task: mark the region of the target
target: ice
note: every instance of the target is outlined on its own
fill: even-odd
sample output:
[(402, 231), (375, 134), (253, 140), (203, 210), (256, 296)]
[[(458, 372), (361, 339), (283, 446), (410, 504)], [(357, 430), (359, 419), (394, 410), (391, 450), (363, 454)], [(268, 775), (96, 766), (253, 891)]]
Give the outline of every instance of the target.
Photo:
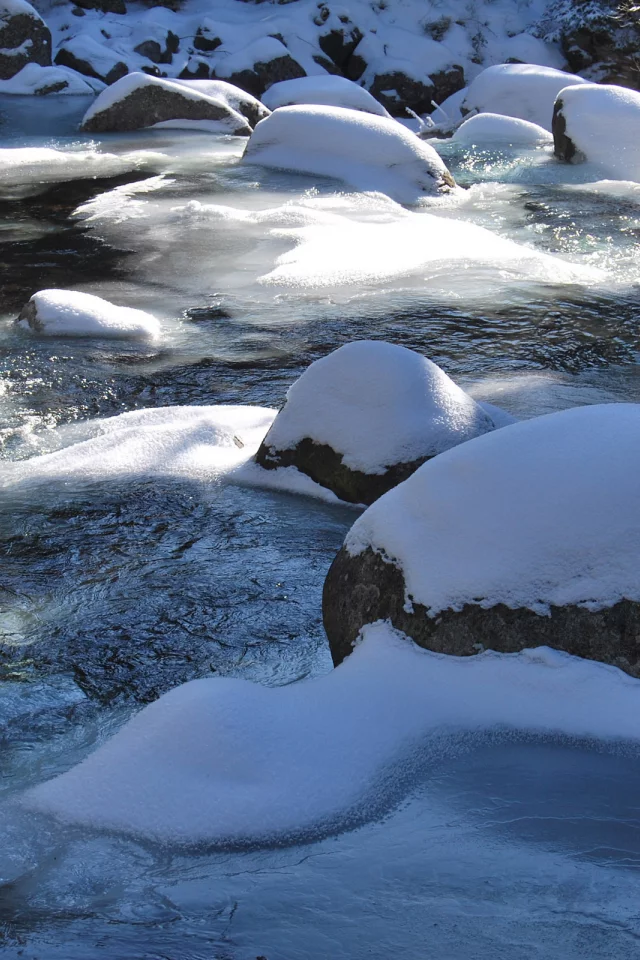
[(453, 182), (445, 166), (435, 151), (395, 121), (354, 110), (316, 105), (282, 107), (257, 125), (246, 147), (243, 162), (339, 179), (361, 190), (379, 191), (402, 203), (415, 203), (422, 197), (448, 188)]
[(327, 75), (319, 77), (308, 77), (280, 82), (272, 85), (262, 98), (263, 103), (271, 110), (290, 105), (301, 104), (316, 104), (354, 109), (389, 118), (388, 112), (367, 90), (342, 76)]
[(468, 118), (458, 127), (453, 136), (453, 141), (466, 145), (477, 145), (481, 146), (507, 144), (525, 147), (547, 145), (552, 144), (553, 139), (550, 133), (544, 128), (530, 122), (494, 113), (482, 113)]
[(613, 85), (595, 84), (586, 84), (576, 91), (570, 86), (558, 92), (558, 100), (562, 103), (561, 110), (566, 126), (566, 136), (570, 138), (580, 156), (597, 165), (612, 178), (629, 181), (640, 182), (640, 140), (638, 134), (640, 119), (640, 92)]
[(497, 113), (534, 123), (550, 132), (555, 99), (561, 90), (572, 85), (582, 85), (588, 83), (583, 78), (548, 67), (528, 64), (498, 64), (483, 70), (470, 84), (463, 103), (463, 112)]
[(52, 337), (64, 336), (154, 339), (160, 337), (160, 324), (155, 317), (144, 311), (115, 305), (101, 298), (90, 294), (67, 290), (52, 289), (40, 291), (32, 296), (23, 311), (18, 322), (21, 327), (29, 332)]
[(407, 596), (426, 607), (432, 617), (447, 609), (461, 609), (467, 602), (489, 607), (502, 603), (512, 608), (529, 608), (545, 616), (551, 605), (577, 604), (595, 610), (609, 607), (623, 599), (640, 600), (640, 580), (637, 561), (640, 548), (640, 493), (633, 465), (640, 438), (640, 404), (596, 404), (538, 417), (480, 437), (443, 454), (419, 468), (407, 481), (382, 497), (357, 520), (344, 542), (350, 554), (358, 554), (370, 546), (391, 558), (403, 571)]
[(391, 465), (438, 454), (451, 446), (493, 429), (493, 423), (483, 410), (434, 363), (417, 353), (397, 345), (376, 341), (358, 341), (346, 345), (312, 364), (288, 391), (287, 400), (265, 439), (266, 445), (279, 450), (293, 449), (304, 437), (328, 446), (342, 455), (342, 462), (350, 469), (372, 474), (382, 473)]
[(80, 148), (74, 147), (63, 149), (45, 146), (0, 148), (0, 187), (31, 187), (36, 183), (59, 182), (113, 176), (140, 169), (161, 159), (159, 155), (150, 151), (134, 151), (118, 154), (103, 152), (91, 145), (84, 145)]
[(70, 822), (111, 829), (172, 843), (247, 841), (298, 835), (355, 811), (372, 791), (379, 793), (390, 764), (401, 761), (420, 744), (437, 749), (438, 736), (503, 729), (637, 742), (640, 737), (640, 683), (615, 669), (542, 648), (508, 656), (489, 652), (470, 658), (457, 658), (421, 650), (385, 623), (365, 627), (362, 642), (340, 667), (324, 677), (279, 688), (267, 688), (232, 679), (202, 679), (177, 687), (137, 714), (121, 731), (78, 766), (25, 794), (23, 804)]

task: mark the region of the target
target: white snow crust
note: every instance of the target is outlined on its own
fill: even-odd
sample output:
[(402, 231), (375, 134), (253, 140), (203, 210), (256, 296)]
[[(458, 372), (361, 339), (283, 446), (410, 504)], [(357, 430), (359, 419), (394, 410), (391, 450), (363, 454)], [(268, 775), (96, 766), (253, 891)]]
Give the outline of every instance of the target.
[(61, 289), (47, 289), (34, 294), (28, 301), (36, 306), (35, 330), (25, 319), (19, 321), (19, 325), (25, 329), (46, 336), (94, 336), (114, 338), (155, 339), (160, 335), (160, 325), (157, 319), (147, 312), (127, 307), (116, 306), (108, 301), (91, 294)]
[(463, 105), (463, 112), (495, 113), (531, 122), (551, 131), (554, 102), (561, 90), (572, 85), (584, 85), (588, 82), (582, 78), (549, 67), (527, 64), (498, 64), (483, 70), (470, 84)]
[(434, 363), (412, 350), (386, 342), (362, 340), (349, 343), (311, 364), (288, 391), (286, 404), (278, 415), (264, 442), (278, 450), (292, 449), (303, 437), (328, 446), (343, 456), (343, 463), (351, 469), (378, 475), (393, 464), (410, 462), (422, 456), (434, 456), (451, 447), (493, 429), (494, 425), (488, 414)]
[(551, 605), (581, 605), (593, 610), (609, 607), (624, 598), (640, 601), (640, 485), (637, 480), (640, 445), (640, 404), (607, 404), (574, 408), (521, 422), (463, 444), (426, 463), (406, 481), (382, 497), (358, 519), (344, 541), (351, 555), (372, 547), (393, 560), (404, 572), (407, 597), (427, 607), (431, 617), (446, 609), (461, 609), (465, 603), (477, 603), (486, 608), (502, 603), (512, 608), (528, 608), (545, 615)]
[[(0, 479), (7, 486), (26, 481), (121, 478), (143, 476), (183, 477), (207, 480), (242, 464), (254, 454), (275, 417), (276, 411), (266, 408), (239, 406), (198, 406), (168, 407), (128, 412), (118, 416), (74, 426), (63, 431), (70, 445), (59, 450), (23, 461), (3, 464)], [(87, 430), (94, 432), (94, 436), (73, 442)]]
[(491, 145), (536, 146), (552, 144), (553, 138), (549, 131), (538, 125), (530, 122), (503, 115), (491, 113), (482, 113), (470, 117), (459, 126), (453, 136), (453, 140), (465, 145)]
[(609, 176), (622, 180), (640, 182), (640, 92), (613, 85), (587, 84), (578, 88), (568, 87), (559, 92), (558, 99), (562, 100), (562, 113), (566, 122), (566, 133), (584, 158), (602, 168)]
[(169, 843), (185, 843), (260, 840), (285, 836), (349, 816), (379, 789), (380, 778), (419, 745), (423, 752), (448, 735), (476, 733), (497, 728), (637, 742), (640, 738), (640, 682), (610, 667), (543, 648), (508, 655), (488, 652), (466, 659), (426, 652), (382, 622), (364, 628), (362, 641), (340, 667), (323, 677), (273, 689), (232, 678), (199, 679), (178, 687), (143, 709), (114, 736), (79, 765), (23, 795), (22, 804), (66, 821), (116, 830)]
[(298, 105), (279, 108), (272, 115), (258, 123), (248, 142), (243, 158), (245, 162), (339, 179), (361, 190), (381, 191), (401, 203), (416, 203), (422, 196), (435, 194), (447, 172), (445, 165), (434, 149), (394, 120), (348, 109), (318, 105)]
[[(97, 98), (85, 114), (82, 123), (84, 124), (97, 115), (124, 100), (136, 90), (143, 87), (161, 87), (186, 100), (205, 101), (228, 111), (229, 116), (215, 122), (219, 133), (224, 134), (233, 134), (239, 131), (250, 132), (250, 127), (246, 118), (237, 111), (237, 95), (233, 98), (228, 96), (228, 84), (216, 84), (207, 80), (203, 86), (199, 81), (179, 80), (170, 80), (154, 77), (143, 73), (133, 72), (125, 76), (104, 90)], [(214, 121), (207, 121), (209, 130)], [(195, 121), (188, 121), (192, 126)]]
[(388, 112), (367, 90), (342, 76), (327, 75), (322, 77), (308, 77), (284, 81), (272, 85), (262, 97), (262, 101), (271, 111), (283, 106), (311, 104), (341, 107), (361, 111), (389, 118)]

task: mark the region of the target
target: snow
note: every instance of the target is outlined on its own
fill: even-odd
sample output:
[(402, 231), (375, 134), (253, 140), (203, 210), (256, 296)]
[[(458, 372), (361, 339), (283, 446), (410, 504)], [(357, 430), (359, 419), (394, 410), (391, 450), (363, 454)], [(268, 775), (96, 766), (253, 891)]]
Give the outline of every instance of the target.
[(32, 17), (39, 20), (43, 19), (33, 6), (24, 0), (1, 0), (0, 5), (0, 18), (5, 19), (20, 15), (24, 15)]
[(494, 424), (484, 411), (435, 364), (414, 351), (390, 343), (363, 340), (349, 343), (311, 364), (287, 392), (287, 400), (265, 440), (265, 444), (278, 450), (293, 449), (304, 437), (328, 446), (343, 456), (343, 463), (351, 469), (371, 474), (381, 474), (391, 465), (438, 454), (452, 446), (493, 429)]
[(445, 166), (433, 148), (419, 140), (415, 135), (393, 120), (354, 110), (316, 105), (282, 107), (257, 125), (246, 147), (244, 161), (274, 168), (290, 170), (340, 179), (361, 190), (377, 190), (402, 203), (411, 203), (444, 187), (449, 176)]
[(267, 36), (254, 41), (236, 52), (231, 52), (224, 46), (219, 47), (215, 52), (216, 56), (215, 65), (216, 75), (225, 78), (244, 71), (252, 71), (256, 63), (267, 63), (283, 57), (290, 56), (290, 52), (282, 42), (274, 37)]
[[(84, 480), (135, 477), (140, 475), (210, 479), (243, 463), (254, 454), (276, 415), (274, 410), (239, 405), (235, 406), (191, 406), (158, 408), (131, 412), (67, 429), (67, 439), (72, 444), (60, 450), (24, 461), (5, 464), (0, 473), (0, 481), (7, 485), (29, 481), (42, 481), (79, 479)], [(95, 430), (98, 435), (73, 443), (78, 430)]]
[(0, 95), (27, 95), (38, 94), (50, 87), (63, 83), (67, 85), (63, 89), (55, 90), (55, 94), (92, 96), (104, 89), (104, 84), (95, 78), (83, 77), (75, 71), (64, 67), (53, 66), (44, 67), (36, 63), (28, 63), (16, 75), (7, 80), (0, 81)]
[(50, 289), (37, 292), (31, 297), (29, 303), (35, 307), (35, 316), (29, 322), (25, 317), (17, 321), (22, 328), (46, 336), (94, 336), (114, 338), (155, 339), (160, 335), (160, 325), (156, 318), (141, 310), (118, 306), (91, 294), (59, 289)]
[(640, 683), (613, 668), (542, 648), (511, 655), (486, 652), (470, 659), (424, 652), (385, 623), (364, 627), (362, 641), (340, 667), (323, 677), (273, 689), (230, 677), (201, 679), (179, 686), (142, 710), (111, 739), (73, 769), (24, 793), (22, 804), (69, 822), (116, 830), (168, 843), (222, 843), (289, 838), (332, 823), (339, 826), (384, 794), (384, 778), (393, 781), (393, 763), (404, 759), (420, 746), (422, 753), (443, 743), (455, 754), (456, 733), (474, 734), (497, 728), (614, 740), (640, 739)]
[(118, 52), (106, 46), (95, 39), (90, 32), (82, 32), (62, 44), (61, 49), (66, 50), (78, 60), (88, 63), (99, 76), (106, 77), (115, 66), (124, 62), (124, 57)]
[(367, 34), (357, 47), (357, 55), (366, 62), (367, 68), (360, 81), (370, 86), (377, 75), (385, 75), (397, 72), (428, 85), (430, 84), (430, 75), (438, 73), (459, 62), (459, 58), (442, 42), (437, 42), (417, 31), (413, 32), (386, 25), (382, 31)]
[(582, 156), (599, 167), (610, 176), (621, 180), (640, 181), (640, 92), (613, 85), (586, 84), (578, 89), (568, 87), (559, 92), (558, 99), (562, 101), (562, 114), (566, 123), (566, 133)]
[(262, 102), (271, 110), (290, 105), (313, 104), (341, 107), (366, 112), (381, 116), (390, 117), (385, 108), (366, 90), (352, 81), (340, 76), (327, 75), (320, 77), (308, 77), (284, 81), (275, 84), (262, 96)]
[(526, 64), (498, 64), (483, 70), (470, 84), (463, 105), (463, 112), (496, 113), (535, 123), (550, 132), (555, 99), (561, 90), (572, 85), (583, 85), (587, 83), (583, 78), (548, 67)]
[(530, 122), (502, 115), (491, 113), (482, 113), (473, 116), (464, 121), (453, 134), (453, 140), (465, 145), (480, 145), (505, 144), (524, 147), (552, 144), (553, 139), (550, 133), (542, 127)]
[(160, 87), (187, 100), (208, 102), (228, 112), (229, 116), (217, 121), (219, 133), (232, 133), (244, 129), (249, 131), (248, 121), (236, 109), (237, 98), (229, 99), (225, 96), (227, 85), (215, 84), (207, 81), (203, 87), (198, 81), (170, 80), (154, 77), (143, 73), (133, 72), (125, 76), (104, 90), (86, 112), (82, 121), (83, 125), (99, 114), (115, 106), (140, 89), (146, 87)]
[(508, 38), (502, 45), (502, 54), (504, 61), (512, 59), (527, 64), (539, 65), (561, 70), (566, 67), (566, 62), (559, 49), (528, 33), (522, 33)]
[(424, 465), (403, 484), (386, 494), (359, 518), (344, 541), (349, 553), (356, 554), (370, 546), (391, 558), (404, 572), (407, 596), (426, 607), (431, 617), (448, 608), (460, 610), (466, 602), (489, 608), (501, 602), (512, 608), (528, 608), (545, 615), (551, 605), (578, 604), (594, 610), (609, 607), (624, 598), (640, 601), (640, 486), (637, 481), (640, 440), (640, 404), (607, 404), (573, 408), (512, 425), (459, 446)]

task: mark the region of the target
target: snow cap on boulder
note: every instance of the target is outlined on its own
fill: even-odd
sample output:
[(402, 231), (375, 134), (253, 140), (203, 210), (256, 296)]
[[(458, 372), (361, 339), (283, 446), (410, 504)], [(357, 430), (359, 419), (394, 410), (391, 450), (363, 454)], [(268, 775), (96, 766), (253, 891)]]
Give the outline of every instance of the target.
[(257, 462), (266, 469), (293, 466), (347, 502), (370, 503), (387, 490), (404, 480), (423, 462), (456, 445), (495, 428), (492, 418), (435, 364), (412, 350), (380, 341), (357, 341), (346, 345), (310, 365), (288, 391), (287, 400), (258, 451)]
[(620, 86), (599, 84), (587, 84), (577, 87), (567, 87), (558, 93), (553, 116), (553, 131), (556, 157), (569, 162), (589, 161), (600, 166), (605, 173), (613, 178), (640, 182), (640, 93)]
[(396, 121), (356, 110), (318, 105), (297, 105), (279, 108), (257, 125), (245, 149), (244, 161), (269, 167), (340, 179), (359, 190), (382, 192), (401, 203), (415, 203), (422, 197), (455, 188), (455, 181), (434, 149)]
[(271, 110), (290, 105), (315, 104), (340, 107), (366, 112), (380, 116), (389, 117), (387, 110), (366, 90), (352, 81), (338, 75), (324, 75), (288, 80), (275, 84), (263, 95), (262, 101)]
[(386, 618), (425, 648), (444, 653), (469, 656), (486, 648), (507, 652), (543, 645), (612, 664), (640, 676), (640, 485), (637, 480), (640, 445), (640, 404), (609, 404), (575, 408), (521, 422), (462, 444), (423, 465), (407, 481), (378, 500), (354, 524), (328, 575), (324, 592), (324, 619), (335, 663), (347, 656), (363, 624)]
[(471, 116), (458, 127), (451, 140), (465, 145), (486, 146), (496, 145), (531, 146), (533, 147), (551, 143), (553, 138), (547, 130), (537, 124), (507, 116), (491, 113), (482, 113)]
[(84, 132), (120, 132), (150, 127), (160, 123), (184, 121), (188, 127), (196, 123), (221, 134), (249, 136), (253, 125), (248, 116), (254, 118), (253, 123), (268, 114), (267, 109), (250, 95), (229, 84), (213, 81), (168, 80), (135, 72), (127, 75), (101, 93), (84, 116), (81, 127)]
[(551, 132), (554, 102), (560, 91), (567, 86), (588, 83), (584, 79), (553, 68), (530, 64), (498, 64), (485, 69), (471, 82), (461, 108), (463, 115), (474, 112), (485, 113), (490, 112), (532, 122)]
[(159, 321), (150, 314), (137, 309), (117, 306), (99, 297), (81, 292), (57, 289), (47, 289), (34, 294), (22, 310), (17, 322), (23, 328), (45, 336), (92, 336), (116, 338), (155, 339), (160, 333)]

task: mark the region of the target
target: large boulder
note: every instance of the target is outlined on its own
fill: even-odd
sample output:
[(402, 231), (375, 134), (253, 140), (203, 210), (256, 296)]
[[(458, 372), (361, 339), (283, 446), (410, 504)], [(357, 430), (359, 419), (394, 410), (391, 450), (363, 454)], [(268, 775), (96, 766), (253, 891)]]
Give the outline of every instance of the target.
[(7, 80), (14, 76), (28, 64), (33, 63), (43, 66), (51, 66), (51, 33), (44, 21), (33, 7), (24, 0), (0, 0), (0, 80)]
[(324, 75), (285, 81), (275, 84), (263, 95), (262, 101), (271, 111), (280, 107), (298, 104), (316, 104), (342, 107), (366, 112), (381, 116), (390, 116), (385, 108), (367, 91), (355, 83), (341, 76), (330, 76)]
[(355, 341), (313, 363), (288, 391), (287, 401), (261, 445), (255, 459), (264, 469), (294, 467), (347, 502), (369, 504), (412, 474), (421, 464), (455, 445), (496, 428), (493, 419), (435, 364), (412, 350), (380, 341)]
[(127, 64), (117, 52), (106, 46), (97, 42), (90, 33), (82, 33), (67, 41), (60, 47), (55, 57), (55, 63), (60, 66), (70, 68), (83, 75), (97, 79), (107, 84), (112, 84), (124, 77), (129, 71)]
[(347, 73), (350, 60), (363, 36), (363, 31), (352, 21), (348, 12), (342, 8), (339, 12), (334, 12), (326, 3), (322, 2), (318, 6), (318, 12), (314, 19), (315, 24), (321, 28), (318, 34), (318, 44), (324, 55), (339, 70)]
[(425, 196), (448, 191), (455, 187), (455, 181), (434, 149), (394, 120), (354, 110), (316, 105), (298, 105), (279, 108), (257, 126), (246, 147), (244, 161), (278, 169), (292, 170), (315, 175), (340, 179), (359, 190), (379, 191), (402, 203), (415, 203)]
[(614, 178), (640, 182), (640, 94), (630, 89), (613, 85), (587, 84), (582, 86), (566, 88), (560, 92), (555, 104), (553, 118), (554, 149), (557, 157), (565, 162), (579, 162), (587, 160), (598, 165), (606, 175)]
[(498, 64), (483, 70), (470, 84), (460, 109), (463, 115), (490, 112), (529, 121), (551, 132), (554, 103), (561, 90), (571, 85), (587, 84), (587, 80), (552, 68), (529, 64)]
[(244, 89), (259, 99), (269, 87), (278, 82), (306, 76), (306, 70), (294, 59), (281, 41), (274, 37), (264, 37), (251, 43), (241, 50), (233, 53), (226, 51), (224, 45), (216, 50), (213, 57), (214, 75)]
[(376, 502), (356, 521), (329, 571), (324, 588), (323, 615), (335, 664), (350, 653), (363, 625), (385, 618), (425, 649), (466, 657), (487, 649), (508, 653), (542, 645), (611, 664), (640, 677), (640, 490), (635, 463), (640, 467), (640, 404), (613, 404), (576, 408), (522, 422), (463, 444), (428, 462), (403, 483)]
[(216, 81), (167, 80), (141, 73), (131, 73), (102, 93), (86, 113), (81, 126), (82, 131), (95, 133), (129, 131), (166, 123), (177, 125), (182, 121), (188, 126), (198, 123), (222, 133), (244, 136), (250, 136), (254, 123), (269, 113), (266, 107), (243, 91), (227, 83)]

